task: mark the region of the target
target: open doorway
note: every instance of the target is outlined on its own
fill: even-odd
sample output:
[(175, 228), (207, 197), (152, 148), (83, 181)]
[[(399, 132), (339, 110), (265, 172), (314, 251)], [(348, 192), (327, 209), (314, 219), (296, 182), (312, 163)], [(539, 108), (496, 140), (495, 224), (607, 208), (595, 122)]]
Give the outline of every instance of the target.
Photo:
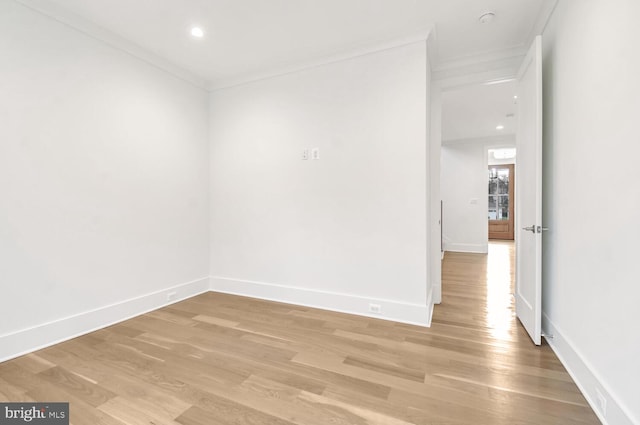
[[(547, 229), (542, 226), (542, 56), (541, 37), (537, 35), (515, 75), (487, 79), (487, 73), (470, 75), (464, 78), (444, 80), (434, 86), (431, 97), (431, 114), (430, 175), (432, 181), (429, 199), (431, 217), (438, 217), (438, 222), (432, 221), (433, 234), (443, 241), (445, 253), (442, 257), (446, 262), (447, 252), (487, 254), (489, 245), (487, 212), (488, 208), (486, 186), (487, 166), (485, 161), (480, 174), (474, 172), (476, 166), (460, 167), (461, 160), (473, 157), (473, 164), (478, 164), (477, 155), (469, 154), (495, 135), (474, 137), (469, 135), (458, 139), (449, 135), (464, 132), (476, 125), (485, 131), (495, 124), (494, 130), (505, 134), (510, 125), (514, 130), (511, 138), (514, 146), (517, 138), (519, 160), (517, 166), (519, 189), (515, 195), (517, 214), (514, 225), (516, 275), (515, 296), (517, 317), (535, 345), (541, 344), (541, 318), (542, 232)], [(437, 238), (431, 237), (429, 247), (429, 266), (432, 270), (432, 299), (437, 303), (445, 302), (443, 283), (442, 262), (435, 266), (433, 245)], [(479, 199), (460, 190), (472, 187), (477, 180), (483, 185)], [(474, 244), (459, 243), (456, 238), (479, 234), (483, 236)], [(511, 102), (511, 113), (492, 108), (502, 102)], [(482, 224), (468, 227), (456, 226), (455, 222), (467, 224), (481, 216)], [(434, 213), (435, 200), (440, 201), (436, 196), (442, 199), (442, 216)], [(496, 100), (494, 88), (510, 88), (511, 93), (504, 93)], [(487, 117), (506, 122), (488, 121)], [(474, 177), (467, 179), (462, 176), (470, 174)]]
[[(468, 276), (468, 282), (475, 282), (479, 287), (465, 286), (471, 291), (481, 291), (483, 295), (477, 307), (479, 311), (486, 311), (487, 326), (497, 331), (508, 329), (512, 333), (515, 325), (513, 296), (515, 249), (514, 241), (515, 231), (515, 153), (517, 123), (516, 118), (516, 84), (514, 80), (506, 79), (500, 82), (470, 84), (443, 90), (441, 94), (441, 124), (442, 142), (440, 152), (440, 192), (442, 200), (442, 236), (444, 255), (441, 274), (443, 285), (450, 284), (452, 275), (462, 262), (477, 263), (485, 276)], [(448, 303), (447, 297), (452, 292), (443, 286), (442, 301)]]
[(440, 151), (440, 190), (442, 202), (442, 237), (444, 252), (487, 253), (490, 231), (493, 239), (513, 240), (514, 229), (513, 212), (513, 181), (514, 170), (508, 169), (515, 164), (516, 121), (515, 116), (515, 80), (506, 80), (500, 83), (487, 83), (462, 86), (443, 91), (441, 96), (442, 110), (442, 143)]

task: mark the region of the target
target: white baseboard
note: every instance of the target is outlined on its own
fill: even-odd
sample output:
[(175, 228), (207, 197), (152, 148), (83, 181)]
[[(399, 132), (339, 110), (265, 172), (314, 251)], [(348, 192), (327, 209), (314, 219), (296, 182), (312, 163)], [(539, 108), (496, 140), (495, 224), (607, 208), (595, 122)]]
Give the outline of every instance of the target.
[[(165, 289), (85, 312), (0, 336), (0, 362), (4, 361), (50, 346), (97, 330), (162, 307), (208, 291), (210, 286), (209, 277), (199, 279), (170, 287)], [(168, 302), (168, 296), (169, 292), (175, 292), (175, 296)]]
[[(542, 322), (542, 328), (545, 334), (545, 338), (550, 346), (575, 382), (603, 425), (629, 425), (640, 424), (640, 420), (633, 419), (628, 410), (618, 400), (614, 393), (599, 375), (566, 335), (543, 313)], [(596, 392), (596, 388), (606, 400), (606, 413), (601, 409)]]
[(459, 252), (470, 253), (480, 253), (484, 254), (488, 253), (488, 244), (473, 244), (451, 243), (445, 243), (444, 246), (445, 251)]
[[(411, 324), (425, 327), (429, 326), (433, 307), (433, 303), (418, 304), (401, 302), (383, 299), (369, 298), (348, 294), (329, 292), (275, 284), (213, 276), (211, 280), (211, 291), (250, 297), (345, 313)], [(370, 313), (369, 308), (370, 303), (378, 304), (381, 308), (381, 314)]]

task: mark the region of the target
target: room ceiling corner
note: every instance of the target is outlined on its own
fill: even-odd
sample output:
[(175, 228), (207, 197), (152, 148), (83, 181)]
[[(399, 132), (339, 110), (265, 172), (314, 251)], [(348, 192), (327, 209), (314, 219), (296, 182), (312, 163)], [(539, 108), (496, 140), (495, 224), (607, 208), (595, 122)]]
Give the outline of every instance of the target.
[(109, 45), (114, 48), (125, 52), (165, 71), (199, 88), (207, 89), (208, 83), (206, 79), (185, 68), (178, 66), (170, 60), (154, 53), (130, 40), (79, 15), (52, 0), (13, 0), (21, 5), (46, 16), (67, 26)]

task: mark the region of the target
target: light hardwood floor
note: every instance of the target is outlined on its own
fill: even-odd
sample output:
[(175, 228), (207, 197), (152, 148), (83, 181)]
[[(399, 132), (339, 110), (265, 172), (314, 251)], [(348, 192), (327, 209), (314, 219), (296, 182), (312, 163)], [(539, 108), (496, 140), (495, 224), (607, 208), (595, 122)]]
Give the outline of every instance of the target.
[(597, 419), (549, 346), (535, 347), (515, 320), (511, 295), (513, 247), (508, 243), (491, 243), (490, 255), (446, 253), (443, 269), (444, 304), (437, 306), (430, 329), (301, 307), (213, 293), (204, 294), (91, 334), (0, 364), (0, 401), (69, 401), (73, 424), (172, 424), (195, 425), (236, 424), (414, 424), (433, 425), (598, 424)]

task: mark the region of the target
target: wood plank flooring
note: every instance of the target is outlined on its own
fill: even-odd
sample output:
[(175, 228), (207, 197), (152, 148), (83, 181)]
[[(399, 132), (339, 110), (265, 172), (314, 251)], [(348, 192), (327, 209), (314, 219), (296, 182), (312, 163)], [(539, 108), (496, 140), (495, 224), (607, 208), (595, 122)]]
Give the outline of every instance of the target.
[(490, 255), (447, 253), (443, 266), (443, 304), (436, 307), (431, 329), (228, 295), (207, 293), (105, 329), (0, 364), (0, 401), (70, 401), (71, 423), (78, 425), (167, 424), (197, 425), (238, 424), (312, 425), (317, 424), (408, 424), (431, 425), (598, 424), (598, 420), (548, 345), (535, 348), (514, 318), (511, 290), (513, 278), (513, 244), (492, 242)]

